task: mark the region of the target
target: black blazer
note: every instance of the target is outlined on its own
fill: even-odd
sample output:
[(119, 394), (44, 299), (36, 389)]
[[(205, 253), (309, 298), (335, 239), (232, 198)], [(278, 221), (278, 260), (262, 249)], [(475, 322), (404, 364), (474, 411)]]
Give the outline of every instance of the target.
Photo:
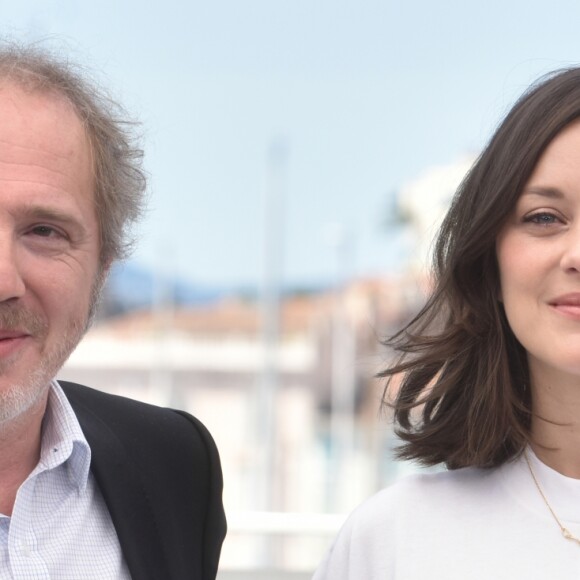
[(222, 475), (217, 449), (208, 431), (197, 419), (184, 412), (161, 408), (101, 392), (66, 381), (59, 381), (78, 418), (79, 422), (92, 451), (91, 470), (106, 502), (133, 580), (215, 580), (221, 547), (226, 531), (226, 524), (222, 501)]

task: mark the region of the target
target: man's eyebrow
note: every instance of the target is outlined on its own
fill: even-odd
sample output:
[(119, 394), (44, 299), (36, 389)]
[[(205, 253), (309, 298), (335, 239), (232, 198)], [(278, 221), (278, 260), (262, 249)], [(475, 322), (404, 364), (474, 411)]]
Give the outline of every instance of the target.
[(555, 187), (532, 186), (524, 189), (521, 195), (534, 195), (544, 197), (551, 199), (563, 199), (565, 196), (563, 192), (559, 189)]
[(55, 221), (59, 223), (76, 227), (85, 230), (80, 220), (71, 212), (64, 211), (60, 209), (38, 205), (29, 205), (22, 210), (22, 214), (26, 217), (40, 220)]

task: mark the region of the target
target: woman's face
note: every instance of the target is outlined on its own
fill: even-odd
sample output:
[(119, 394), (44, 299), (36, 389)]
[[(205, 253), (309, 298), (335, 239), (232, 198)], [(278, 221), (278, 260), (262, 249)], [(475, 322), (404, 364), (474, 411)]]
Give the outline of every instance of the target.
[(580, 122), (575, 122), (562, 131), (551, 143), (540, 159), (505, 225), (498, 236), (496, 247), (500, 278), (500, 299), (504, 305), (508, 321), (515, 335), (527, 351), (532, 384), (553, 385), (556, 379), (575, 377), (580, 381)]

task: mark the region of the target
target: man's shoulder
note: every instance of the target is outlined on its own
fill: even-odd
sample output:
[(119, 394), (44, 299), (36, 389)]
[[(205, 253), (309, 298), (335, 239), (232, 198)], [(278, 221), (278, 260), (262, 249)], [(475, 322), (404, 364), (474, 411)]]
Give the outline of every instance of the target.
[(214, 447), (214, 442), (205, 426), (196, 418), (184, 411), (161, 407), (124, 397), (103, 392), (80, 384), (58, 380), (59, 383), (77, 416), (85, 434), (92, 431), (110, 431), (123, 440), (139, 441), (141, 445), (149, 443), (156, 447), (165, 442), (174, 443), (181, 440), (191, 445), (197, 441), (204, 446)]
[(59, 379), (58, 383), (72, 404), (88, 404), (114, 408), (121, 408), (127, 410), (137, 410), (155, 412), (169, 410), (154, 405), (126, 397), (112, 394), (92, 388), (88, 386), (73, 382)]
[(132, 419), (144, 421), (155, 420), (160, 420), (164, 418), (174, 418), (178, 416), (192, 417), (186, 413), (174, 409), (161, 407), (126, 397), (108, 393), (80, 384), (68, 381), (58, 380), (59, 384), (66, 395), (73, 408), (84, 407), (98, 413), (105, 410), (116, 415), (124, 415), (125, 419)]
[(159, 547), (172, 556), (168, 561), (174, 572), (169, 575), (151, 572), (151, 577), (192, 578), (215, 578), (220, 549), (226, 530), (226, 525), (221, 496), (223, 484), (218, 451), (210, 434), (196, 418), (182, 411), (158, 407), (131, 399), (105, 393), (74, 383), (58, 381), (74, 411), (91, 449), (91, 470), (102, 493), (124, 547), (129, 546), (136, 563), (143, 559), (143, 534), (148, 535), (148, 551), (155, 552)]

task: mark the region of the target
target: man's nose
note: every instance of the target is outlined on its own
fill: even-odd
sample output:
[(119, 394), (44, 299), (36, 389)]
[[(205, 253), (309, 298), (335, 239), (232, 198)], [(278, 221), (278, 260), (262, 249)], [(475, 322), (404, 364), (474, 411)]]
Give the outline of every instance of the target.
[(0, 302), (4, 302), (10, 300), (22, 297), (25, 291), (25, 285), (22, 276), (16, 249), (12, 241), (5, 236), (0, 236)]

